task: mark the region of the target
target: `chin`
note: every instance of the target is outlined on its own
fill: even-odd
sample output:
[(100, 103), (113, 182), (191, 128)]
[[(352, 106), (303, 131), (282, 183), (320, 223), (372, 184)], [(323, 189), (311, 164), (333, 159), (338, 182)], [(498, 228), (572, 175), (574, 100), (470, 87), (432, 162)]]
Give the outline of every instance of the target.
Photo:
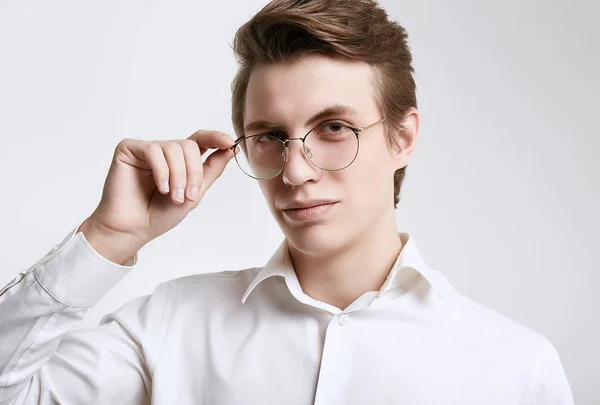
[(340, 250), (348, 236), (347, 233), (342, 232), (330, 223), (321, 223), (317, 224), (298, 226), (290, 226), (286, 223), (282, 228), (287, 239), (292, 247), (306, 255), (321, 257), (334, 254)]

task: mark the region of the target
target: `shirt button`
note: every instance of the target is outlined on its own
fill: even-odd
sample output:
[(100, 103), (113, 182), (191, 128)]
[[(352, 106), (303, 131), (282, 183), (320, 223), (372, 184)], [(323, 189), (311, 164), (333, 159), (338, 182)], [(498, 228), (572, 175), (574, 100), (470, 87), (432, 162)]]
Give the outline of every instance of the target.
[(348, 323), (349, 319), (347, 315), (345, 314), (344, 314), (339, 317), (339, 321), (338, 319), (340, 325), (344, 326)]

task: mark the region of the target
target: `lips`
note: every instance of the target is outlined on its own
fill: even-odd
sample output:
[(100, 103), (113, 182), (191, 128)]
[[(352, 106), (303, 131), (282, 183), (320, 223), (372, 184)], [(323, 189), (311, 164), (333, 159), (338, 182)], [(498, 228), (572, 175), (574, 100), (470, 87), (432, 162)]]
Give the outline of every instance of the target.
[(338, 202), (334, 200), (330, 200), (322, 199), (320, 200), (312, 200), (294, 201), (284, 206), (282, 210), (305, 209), (322, 205), (332, 204)]
[(335, 206), (336, 202), (327, 202), (323, 203), (317, 203), (319, 204), (312, 203), (309, 205), (299, 208), (289, 208), (283, 210), (285, 216), (290, 219), (297, 222), (314, 221), (324, 219), (331, 209)]

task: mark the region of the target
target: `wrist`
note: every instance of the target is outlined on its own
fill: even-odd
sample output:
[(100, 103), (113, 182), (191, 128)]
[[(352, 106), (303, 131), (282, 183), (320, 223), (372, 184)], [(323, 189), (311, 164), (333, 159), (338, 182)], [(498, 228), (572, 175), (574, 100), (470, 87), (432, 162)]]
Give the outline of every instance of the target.
[(88, 218), (79, 228), (76, 232), (82, 232), (87, 241), (95, 251), (108, 260), (119, 265), (124, 265), (132, 259), (144, 245), (132, 235), (111, 230), (100, 224), (99, 224)]

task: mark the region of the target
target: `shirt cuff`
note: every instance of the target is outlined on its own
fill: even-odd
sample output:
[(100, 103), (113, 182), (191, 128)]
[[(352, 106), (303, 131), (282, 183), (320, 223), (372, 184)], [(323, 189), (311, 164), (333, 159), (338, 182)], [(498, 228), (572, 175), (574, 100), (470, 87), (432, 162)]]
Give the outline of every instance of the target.
[(65, 237), (61, 243), (53, 247), (50, 252), (31, 268), (40, 285), (52, 296), (58, 301), (67, 306), (87, 308), (92, 307), (113, 287), (127, 274), (134, 268), (138, 260), (137, 252), (125, 265), (117, 264), (100, 255), (89, 243), (82, 232), (78, 232), (81, 222)]

